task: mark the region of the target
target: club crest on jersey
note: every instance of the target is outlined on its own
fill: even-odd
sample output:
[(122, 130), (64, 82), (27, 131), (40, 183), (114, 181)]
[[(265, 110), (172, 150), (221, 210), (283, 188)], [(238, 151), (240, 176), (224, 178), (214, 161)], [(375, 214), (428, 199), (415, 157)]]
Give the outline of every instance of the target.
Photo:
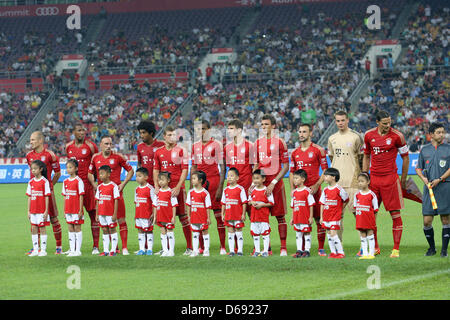
[(172, 152), (172, 159), (176, 158), (178, 156), (177, 152)]
[(386, 139), (386, 143), (387, 145), (391, 145), (392, 141), (392, 140), (393, 139), (390, 138)]
[(45, 156), (41, 156), (41, 161), (45, 162), (45, 158), (46, 160)]
[(210, 152), (212, 151), (212, 147), (208, 147), (207, 151)]
[(114, 164), (114, 159), (112, 159), (109, 161), (111, 165)]
[(446, 160), (440, 160), (439, 165), (441, 168), (445, 167), (446, 164)]
[(275, 149), (275, 145), (273, 144), (270, 145), (270, 150), (274, 151), (273, 150)]
[(313, 152), (309, 152), (308, 154), (309, 158), (313, 158)]
[(87, 149), (82, 149), (82, 153), (83, 155), (87, 154)]
[(245, 153), (245, 147), (241, 149), (241, 153)]

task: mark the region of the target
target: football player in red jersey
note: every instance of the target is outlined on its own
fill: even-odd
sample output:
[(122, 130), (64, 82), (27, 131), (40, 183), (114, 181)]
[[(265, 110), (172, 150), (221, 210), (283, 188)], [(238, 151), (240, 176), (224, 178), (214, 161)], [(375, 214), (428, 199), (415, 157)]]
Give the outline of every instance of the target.
[[(228, 123), (227, 130), (227, 135), (230, 140), (224, 148), (224, 157), (225, 165), (230, 168), (235, 168), (238, 172), (238, 179), (237, 183), (245, 189), (246, 197), (249, 193), (249, 189), (252, 184), (252, 178), (253, 166), (255, 163), (255, 156), (253, 144), (243, 136), (243, 123), (238, 119), (233, 119)], [(246, 211), (249, 218), (250, 216), (251, 210), (250, 206), (246, 206)], [(238, 246), (237, 235), (236, 236), (235, 254), (237, 253)]]
[[(171, 173), (169, 186), (172, 191), (172, 196), (177, 197), (178, 205), (176, 208), (176, 214), (179, 218), (186, 241), (186, 250), (184, 255), (191, 255), (192, 251), (192, 235), (189, 221), (189, 217), (186, 213), (185, 208), (186, 193), (185, 188), (185, 182), (189, 169), (189, 159), (188, 152), (183, 148), (177, 145), (177, 136), (175, 130), (172, 126), (169, 126), (164, 129), (163, 137), (164, 137), (165, 146), (157, 149), (154, 155), (154, 160), (153, 175), (154, 181), (158, 181), (158, 176), (160, 172), (165, 171)], [(155, 194), (158, 194), (160, 187), (156, 183), (155, 188)]]
[[(285, 218), (287, 212), (287, 208), (285, 190), (283, 178), (289, 169), (289, 163), (288, 150), (286, 144), (283, 139), (279, 138), (276, 134), (275, 130), (276, 122), (275, 118), (271, 114), (266, 114), (262, 117), (260, 126), (263, 133), (262, 137), (256, 140), (254, 144), (256, 155), (256, 164), (253, 170), (263, 169), (266, 175), (264, 184), (267, 188), (267, 196), (273, 193), (274, 201), (274, 206), (270, 208), (271, 215), (276, 217), (278, 224), (278, 228), (281, 246), (280, 251), (280, 256), (287, 256), (286, 244), (287, 230), (287, 224)], [(249, 192), (253, 191), (251, 187)], [(269, 255), (271, 250), (269, 248)]]
[[(48, 211), (56, 242), (56, 250), (55, 254), (62, 254), (62, 233), (60, 224), (58, 218), (58, 211), (53, 190), (54, 186), (58, 181), (61, 175), (59, 159), (52, 151), (44, 147), (44, 135), (39, 131), (34, 131), (30, 137), (30, 143), (32, 150), (26, 156), (29, 167), (34, 160), (39, 160), (45, 163), (47, 170), (47, 175), (46, 177), (50, 184), (51, 194), (49, 201), (49, 206)], [(34, 178), (33, 174), (30, 172), (30, 179)], [(52, 178), (52, 171), (54, 171), (54, 174)], [(32, 253), (32, 249), (31, 251), (27, 253)]]
[[(386, 210), (390, 212), (393, 223), (392, 229), (394, 244), (390, 257), (395, 258), (399, 257), (399, 247), (401, 239), (403, 227), (400, 210), (404, 208), (402, 189), (406, 189), (406, 182), (409, 166), (409, 149), (404, 138), (403, 134), (391, 127), (391, 116), (385, 111), (379, 111), (376, 116), (377, 127), (369, 130), (365, 133), (364, 140), (364, 147), (363, 166), (362, 171), (368, 172), (370, 167), (370, 189), (376, 194), (379, 203), (383, 202)], [(398, 176), (396, 162), (397, 152), (402, 156), (402, 168), (401, 181)], [(377, 243), (376, 231), (375, 238)]]
[(99, 242), (100, 228), (98, 223), (95, 219), (96, 214), (95, 203), (95, 193), (88, 179), (88, 172), (91, 161), (94, 154), (98, 153), (98, 149), (95, 143), (90, 140), (86, 137), (86, 129), (82, 123), (77, 123), (74, 127), (73, 132), (74, 136), (74, 140), (70, 142), (66, 145), (66, 154), (69, 159), (76, 159), (78, 163), (78, 175), (83, 181), (85, 189), (85, 194), (83, 200), (83, 204), (90, 217), (91, 225), (91, 229), (93, 240), (93, 247), (92, 254), (99, 254), (98, 245), (99, 247)]
[(313, 206), (313, 215), (317, 226), (318, 254), (321, 256), (326, 256), (324, 247), (326, 232), (320, 223), (320, 205), (319, 201), (321, 194), (321, 185), (324, 180), (324, 175), (320, 176), (319, 171), (321, 167), (324, 172), (328, 167), (325, 150), (321, 147), (311, 141), (312, 133), (312, 127), (308, 124), (300, 124), (298, 131), (299, 134), (300, 146), (292, 152), (291, 156), (290, 171), (290, 180), (291, 190), (294, 190), (293, 179), (293, 173), (301, 168), (307, 172), (307, 178), (304, 185), (310, 188), (315, 200), (315, 204)]
[(156, 133), (156, 129), (154, 123), (150, 121), (145, 120), (145, 121), (140, 122), (137, 128), (139, 132), (142, 142), (138, 144), (137, 148), (138, 168), (143, 167), (147, 169), (149, 173), (147, 182), (153, 187), (156, 187), (153, 178), (153, 160), (155, 151), (159, 148), (165, 145), (163, 141), (161, 141), (154, 139)]
[[(95, 154), (92, 158), (91, 164), (89, 168), (88, 179), (90, 183), (96, 191), (98, 185), (95, 181), (94, 175), (95, 173), (101, 183), (98, 172), (99, 168), (105, 165), (109, 166), (111, 169), (111, 181), (117, 185), (120, 193), (120, 197), (118, 203), (117, 220), (118, 220), (120, 236), (122, 243), (122, 255), (128, 255), (129, 253), (127, 249), (127, 239), (128, 231), (126, 221), (125, 205), (123, 195), (123, 190), (127, 183), (130, 181), (134, 174), (134, 170), (129, 164), (126, 159), (122, 154), (112, 151), (113, 142), (111, 136), (103, 136), (100, 141), (100, 148), (101, 152)], [(123, 182), (121, 182), (121, 171), (123, 167), (127, 171), (127, 175)]]
[[(223, 190), (223, 186), (225, 178), (225, 167), (223, 159), (223, 146), (220, 142), (211, 137), (211, 127), (209, 121), (201, 120), (201, 126), (195, 126), (196, 136), (201, 140), (193, 144), (192, 149), (192, 156), (191, 175), (197, 171), (205, 172), (208, 185), (203, 185), (209, 193), (211, 198), (212, 209), (217, 222), (217, 226), (220, 243), (220, 255), (226, 255), (225, 242), (225, 226), (221, 214), (221, 205), (220, 201)], [(200, 248), (203, 249), (202, 240), (200, 236)]]

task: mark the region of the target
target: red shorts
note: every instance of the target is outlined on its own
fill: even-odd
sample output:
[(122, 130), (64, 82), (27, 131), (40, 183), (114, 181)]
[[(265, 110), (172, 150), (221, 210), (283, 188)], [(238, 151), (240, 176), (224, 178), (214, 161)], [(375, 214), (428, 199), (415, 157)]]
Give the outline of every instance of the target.
[(52, 188), (51, 192), (51, 196), (49, 198), (49, 204), (48, 213), (50, 218), (57, 217), (58, 215), (58, 210), (56, 205), (55, 194), (54, 196), (54, 191)]
[(315, 203), (313, 206), (313, 217), (319, 219), (320, 219), (320, 211), (321, 205), (319, 201), (320, 199), (321, 194), (322, 192), (321, 187), (320, 185), (317, 191), (313, 196), (315, 201)]
[[(286, 215), (287, 211), (285, 190), (284, 183), (285, 182), (281, 179), (275, 186), (273, 190), (274, 204), (274, 206), (270, 207), (270, 211), (272, 216), (282, 216)], [(266, 187), (270, 184), (271, 180), (266, 179), (265, 184)]]
[(176, 208), (176, 215), (179, 216), (185, 215), (185, 207), (186, 195), (186, 191), (184, 187), (182, 187), (178, 196), (177, 197), (178, 205)]
[(386, 210), (387, 211), (394, 211), (404, 209), (404, 203), (403, 199), (402, 190), (399, 177), (396, 173), (391, 175), (379, 176), (372, 175), (369, 187), (376, 195), (378, 199), (379, 207), (382, 201)]
[(123, 192), (120, 192), (120, 197), (118, 203), (117, 219), (121, 219), (126, 217), (125, 203), (124, 201)]
[(90, 212), (96, 209), (95, 202), (95, 195), (94, 190), (92, 186), (89, 182), (84, 182), (85, 192), (83, 199), (83, 205), (87, 212)]
[[(211, 200), (211, 209), (215, 211), (220, 210), (221, 210), (221, 196), (223, 195), (220, 195), (219, 200), (216, 200), (216, 193), (219, 187), (220, 181), (220, 176), (214, 176), (216, 177), (211, 177), (207, 179), (209, 183), (208, 190)], [(206, 184), (203, 186), (206, 187)]]

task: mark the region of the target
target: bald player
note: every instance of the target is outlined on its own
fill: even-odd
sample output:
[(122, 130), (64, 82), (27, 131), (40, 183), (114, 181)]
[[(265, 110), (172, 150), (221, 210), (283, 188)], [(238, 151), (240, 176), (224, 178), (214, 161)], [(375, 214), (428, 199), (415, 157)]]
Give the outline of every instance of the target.
[[(364, 142), (362, 137), (356, 132), (349, 128), (349, 118), (347, 113), (341, 110), (336, 112), (334, 116), (335, 122), (339, 130), (328, 138), (328, 153), (331, 163), (331, 167), (338, 169), (341, 175), (338, 185), (342, 186), (349, 196), (349, 201), (346, 206), (351, 213), (356, 214), (353, 205), (354, 196), (358, 191), (357, 177), (361, 171), (361, 167), (363, 155), (363, 150)], [(343, 222), (343, 218), (341, 221), (341, 228), (338, 232), (338, 235), (342, 243)], [(377, 245), (375, 249), (375, 254), (379, 253), (379, 249)]]
[[(98, 184), (95, 180), (95, 174), (101, 184), (98, 170), (105, 164), (111, 168), (111, 181), (117, 185), (119, 189), (120, 195), (117, 214), (117, 221), (119, 225), (119, 230), (122, 243), (122, 255), (129, 255), (127, 247), (127, 239), (128, 231), (126, 221), (126, 211), (123, 194), (123, 190), (134, 174), (134, 170), (123, 155), (112, 150), (113, 143), (111, 136), (103, 136), (100, 141), (100, 148), (101, 152), (93, 155), (89, 169), (88, 176), (88, 180), (96, 191)], [(121, 173), (123, 167), (127, 172), (126, 178), (121, 183)]]
[[(56, 242), (56, 250), (55, 254), (62, 254), (62, 233), (60, 224), (58, 218), (58, 212), (53, 189), (61, 175), (59, 159), (52, 151), (45, 148), (44, 145), (44, 135), (39, 131), (34, 131), (30, 137), (30, 143), (32, 150), (26, 156), (29, 167), (34, 160), (40, 160), (44, 162), (47, 168), (47, 179), (50, 183), (51, 195), (49, 203), (49, 214)], [(33, 179), (34, 177), (30, 169), (30, 179)], [(53, 179), (52, 176), (52, 172), (54, 171)], [(33, 251), (31, 250), (28, 254), (29, 254)]]

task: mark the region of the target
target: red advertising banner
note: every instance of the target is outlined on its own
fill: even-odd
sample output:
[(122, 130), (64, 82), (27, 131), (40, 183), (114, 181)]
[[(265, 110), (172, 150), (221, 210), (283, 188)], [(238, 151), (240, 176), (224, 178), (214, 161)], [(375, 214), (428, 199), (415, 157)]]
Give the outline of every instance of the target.
[(232, 53), (234, 51), (233, 48), (212, 48), (211, 51), (212, 54), (225, 53)]
[(394, 45), (399, 44), (399, 41), (397, 40), (385, 39), (387, 40), (377, 40), (375, 43), (376, 46), (383, 45)]
[[(103, 90), (107, 90), (111, 89), (114, 85), (122, 83), (129, 83), (129, 74), (116, 74), (114, 75), (99, 75), (99, 89)], [(148, 74), (135, 74), (134, 81), (140, 85), (146, 81), (150, 82), (154, 82), (158, 81), (167, 82), (172, 80), (172, 75), (169, 73), (152, 73)], [(188, 78), (188, 72), (180, 72), (175, 74), (175, 81), (186, 81)], [(87, 78), (89, 85), (88, 90), (95, 90), (96, 85), (93, 76), (88, 76)]]
[[(178, 0), (123, 0), (119, 2), (107, 3), (81, 3), (75, 4), (81, 8), (81, 14), (98, 14), (102, 7), (109, 13), (141, 12), (158, 11), (185, 10), (200, 9), (207, 9), (231, 7), (251, 7), (257, 5), (261, 0), (188, 0), (184, 1)], [(39, 5), (0, 7), (0, 18), (35, 17), (48, 16), (68, 15), (72, 13), (67, 13), (67, 8), (72, 4), (48, 4), (46, 5)], [(273, 5), (306, 4), (310, 3), (327, 2), (350, 2), (356, 0), (262, 0), (262, 6)]]
[[(187, 1), (173, 0), (124, 0), (120, 2), (106, 3), (81, 3), (75, 4), (81, 8), (81, 14), (98, 14), (102, 7), (109, 13), (139, 12), (160, 11), (183, 10), (193, 9), (216, 8), (232, 7), (251, 6), (251, 1), (233, 0), (191, 0)], [(70, 15), (67, 11), (69, 4), (51, 4), (47, 5), (16, 6), (8, 7), (0, 7), (0, 18), (5, 18), (43, 16)]]

